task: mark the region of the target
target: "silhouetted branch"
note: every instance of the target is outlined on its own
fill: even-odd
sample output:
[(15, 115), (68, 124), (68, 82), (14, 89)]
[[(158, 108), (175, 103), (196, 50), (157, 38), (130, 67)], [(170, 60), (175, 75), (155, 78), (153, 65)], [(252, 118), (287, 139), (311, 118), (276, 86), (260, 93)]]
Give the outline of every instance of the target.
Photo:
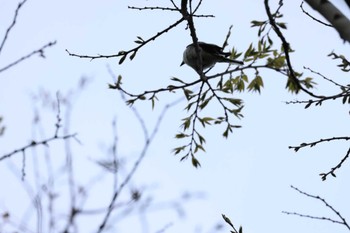
[(336, 86), (340, 87), (341, 88), (347, 88), (347, 87), (338, 83), (333, 80), (328, 78), (319, 72), (315, 71), (308, 67), (305, 67), (304, 65), (304, 69), (308, 70), (314, 74), (316, 74), (329, 82), (330, 82)]
[(306, 196), (317, 200), (323, 202), (321, 203), (325, 204), (328, 209), (330, 209), (330, 211), (337, 215), (340, 220), (336, 220), (328, 217), (308, 215), (306, 214), (302, 214), (294, 212), (283, 211), (282, 213), (284, 213), (290, 215), (294, 215), (311, 219), (321, 220), (330, 221), (330, 222), (339, 224), (344, 225), (349, 231), (350, 229), (350, 227), (343, 216), (331, 205), (324, 199), (319, 196), (309, 194), (309, 193), (304, 192), (293, 186), (290, 187), (295, 190), (301, 194)]
[(296, 153), (300, 149), (306, 147), (311, 147), (315, 146), (320, 143), (325, 142), (333, 141), (338, 140), (350, 140), (350, 137), (344, 136), (342, 137), (336, 137), (321, 139), (320, 140), (308, 143), (302, 143), (298, 146), (289, 146), (289, 149), (294, 149)]
[(7, 39), (10, 32), (14, 26), (15, 26), (18, 14), (18, 13), (20, 9), (25, 3), (28, 0), (23, 0), (23, 1), (19, 3), (15, 11), (15, 16), (14, 14), (13, 20), (11, 24), (6, 31), (3, 39), (0, 46), (0, 55), (2, 51), (2, 50)]
[(182, 17), (181, 19), (177, 21), (163, 30), (157, 33), (153, 36), (146, 40), (145, 40), (140, 37), (137, 38), (139, 39), (134, 42), (138, 44), (140, 44), (134, 48), (127, 51), (120, 51), (116, 54), (108, 55), (99, 55), (95, 56), (89, 55), (81, 55), (73, 53), (72, 53), (66, 49), (66, 51), (69, 55), (74, 57), (85, 58), (93, 60), (95, 59), (106, 58), (121, 57), (120, 61), (119, 59), (119, 64), (122, 64), (128, 55), (131, 54), (128, 59), (132, 60), (135, 57), (137, 52), (141, 48), (145, 45), (154, 40), (163, 34), (167, 32), (178, 25), (185, 20)]
[(280, 39), (282, 43), (283, 49), (285, 55), (286, 61), (289, 71), (289, 78), (290, 76), (292, 82), (301, 90), (313, 97), (317, 98), (321, 98), (321, 96), (316, 95), (311, 92), (301, 85), (301, 84), (297, 77), (296, 73), (293, 68), (289, 53), (291, 49), (290, 45), (281, 31), (277, 23), (276, 22), (274, 17), (275, 17), (279, 9), (282, 7), (283, 3), (282, 1), (279, 2), (279, 6), (277, 11), (273, 15), (271, 12), (269, 4), (269, 0), (264, 0), (265, 9), (268, 17), (269, 18), (269, 22), (275, 32)]
[(40, 57), (45, 58), (44, 50), (49, 47), (54, 46), (56, 43), (56, 41), (52, 41), (54, 42), (50, 42), (42, 47), (36, 50), (35, 50), (27, 55), (26, 55), (11, 63), (2, 68), (0, 68), (0, 73), (6, 70), (31, 57), (36, 54), (39, 54)]
[(345, 41), (350, 42), (350, 20), (334, 5), (333, 5), (331, 1), (327, 0), (305, 0), (313, 9), (317, 11), (330, 22), (333, 26), (338, 32), (341, 38)]
[(306, 11), (305, 11), (303, 7), (304, 1), (302, 1), (300, 5), (300, 9), (301, 8), (303, 13), (304, 13), (308, 16), (313, 20), (314, 20), (319, 23), (325, 26), (332, 27), (334, 27), (330, 24), (326, 24), (328, 23), (323, 22), (320, 20), (314, 17)]
[(142, 7), (128, 6), (128, 9), (137, 10), (156, 10), (171, 11), (178, 11), (178, 9), (174, 8), (164, 7), (160, 7), (156, 6), (152, 7)]
[(330, 171), (326, 173), (322, 173), (318, 175), (320, 175), (322, 180), (325, 181), (328, 175), (333, 175), (331, 176), (336, 177), (335, 172), (336, 170), (340, 168), (345, 161), (349, 158), (350, 152), (350, 148), (349, 148), (345, 155), (338, 164), (334, 167), (332, 167)]
[[(328, 142), (333, 141), (343, 140), (347, 141), (350, 140), (350, 137), (349, 137), (343, 136), (345, 137), (336, 137), (321, 139), (320, 140), (308, 143), (302, 143), (298, 146), (289, 146), (289, 149), (294, 149), (295, 153), (296, 152), (300, 151), (298, 150), (305, 147), (312, 147), (324, 142)], [(350, 147), (349, 149), (339, 163), (328, 172), (326, 173), (321, 173), (320, 175), (323, 181), (325, 181), (328, 175), (332, 175), (333, 177), (337, 177), (336, 176), (334, 172), (341, 167), (344, 162), (348, 159), (350, 152)]]

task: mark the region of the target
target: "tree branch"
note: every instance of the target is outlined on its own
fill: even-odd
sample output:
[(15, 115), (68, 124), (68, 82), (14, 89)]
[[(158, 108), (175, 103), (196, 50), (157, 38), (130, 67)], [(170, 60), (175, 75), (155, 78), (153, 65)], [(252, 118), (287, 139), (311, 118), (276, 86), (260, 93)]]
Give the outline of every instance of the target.
[(15, 11), (15, 16), (14, 14), (13, 20), (11, 24), (6, 31), (3, 39), (0, 46), (0, 55), (2, 51), (2, 50), (7, 39), (10, 32), (14, 26), (15, 26), (18, 14), (18, 13), (20, 9), (25, 3), (28, 0), (23, 0), (23, 1), (19, 3)]
[(327, 0), (305, 0), (313, 9), (317, 11), (329, 21), (338, 32), (341, 38), (346, 41), (350, 43), (350, 20), (335, 6), (329, 1)]
[(49, 47), (51, 47), (55, 45), (56, 43), (56, 41), (52, 41), (54, 42), (50, 42), (42, 47), (36, 50), (35, 50), (27, 55), (26, 55), (15, 61), (2, 68), (0, 68), (0, 73), (8, 69), (29, 58), (36, 54), (39, 54), (40, 57), (45, 58), (44, 50)]

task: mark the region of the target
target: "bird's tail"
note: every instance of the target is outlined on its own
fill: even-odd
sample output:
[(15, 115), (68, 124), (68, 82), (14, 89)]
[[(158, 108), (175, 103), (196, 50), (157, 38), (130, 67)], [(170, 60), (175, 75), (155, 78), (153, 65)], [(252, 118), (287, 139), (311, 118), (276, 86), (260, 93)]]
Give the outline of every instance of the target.
[(218, 62), (234, 63), (236, 64), (243, 65), (244, 64), (243, 61), (240, 61), (231, 59), (224, 57), (220, 57), (220, 60)]

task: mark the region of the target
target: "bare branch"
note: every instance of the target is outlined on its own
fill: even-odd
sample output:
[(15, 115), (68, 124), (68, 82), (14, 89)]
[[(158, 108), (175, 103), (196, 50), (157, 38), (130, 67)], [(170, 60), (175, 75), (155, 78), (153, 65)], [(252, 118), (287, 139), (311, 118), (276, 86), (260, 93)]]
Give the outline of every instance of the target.
[(56, 43), (56, 41), (52, 41), (54, 42), (50, 42), (42, 47), (36, 50), (35, 50), (27, 55), (26, 55), (15, 61), (2, 68), (0, 68), (0, 73), (6, 70), (31, 57), (36, 54), (39, 54), (40, 57), (45, 58), (44, 50), (49, 47), (54, 46)]
[(322, 74), (318, 72), (311, 69), (312, 68), (306, 67), (304, 65), (304, 69), (308, 70), (313, 73), (316, 74), (326, 80), (330, 82), (336, 86), (340, 87), (341, 88), (348, 88), (345, 86), (340, 84), (329, 78), (328, 78)]
[(86, 59), (91, 59), (91, 60), (103, 58), (109, 59), (107, 58), (121, 57), (119, 64), (123, 63), (126, 58), (129, 54), (131, 54), (129, 58), (132, 60), (140, 48), (141, 48), (150, 42), (156, 39), (162, 35), (178, 25), (185, 20), (182, 18), (177, 21), (163, 30), (157, 33), (153, 36), (146, 40), (139, 40), (138, 44), (140, 44), (138, 46), (134, 48), (127, 51), (121, 51), (116, 54), (106, 55), (99, 55), (95, 56), (89, 55), (83, 55), (72, 53), (67, 49), (66, 50), (67, 53), (71, 56)]
[(325, 181), (328, 175), (333, 175), (331, 176), (336, 177), (335, 172), (336, 170), (340, 168), (345, 161), (349, 158), (350, 152), (350, 148), (349, 148), (345, 155), (338, 164), (334, 167), (332, 167), (330, 171), (326, 173), (322, 173), (318, 175), (320, 175), (322, 180)]
[(2, 50), (7, 39), (10, 32), (14, 26), (15, 26), (18, 14), (18, 13), (20, 9), (25, 3), (28, 0), (23, 0), (23, 1), (19, 3), (15, 11), (15, 16), (14, 14), (13, 20), (11, 24), (6, 31), (2, 42), (1, 41), (0, 50), (0, 55), (2, 51)]
[(179, 10), (175, 8), (163, 7), (157, 7), (159, 6), (151, 7), (140, 7), (128, 6), (128, 9), (137, 10), (156, 10), (171, 11), (177, 11)]
[[(120, 194), (126, 186), (130, 181), (139, 167), (140, 164), (145, 157), (148, 151), (150, 145), (153, 141), (157, 133), (165, 115), (170, 108), (175, 105), (179, 103), (179, 100), (177, 100), (164, 106), (163, 110), (158, 117), (157, 121), (151, 133), (148, 133), (147, 128), (146, 130), (145, 124), (141, 117), (136, 108), (132, 109), (142, 127), (144, 131), (145, 137), (145, 143), (141, 152), (137, 159), (134, 163), (132, 168), (129, 172), (126, 177), (115, 191), (112, 197), (108, 207), (101, 223), (98, 228), (97, 232), (100, 233), (105, 229), (108, 220), (114, 209), (117, 200)], [(115, 76), (111, 73), (112, 77)]]
[(341, 38), (345, 41), (346, 41), (350, 42), (350, 20), (334, 5), (328, 0), (305, 0), (313, 9), (317, 11), (329, 21), (338, 32)]
[(289, 146), (289, 149), (294, 149), (296, 153), (297, 151), (298, 153), (299, 149), (306, 147), (311, 147), (315, 146), (320, 143), (333, 141), (338, 140), (350, 140), (350, 137), (344, 136), (340, 137), (336, 137), (321, 139), (320, 140), (308, 143), (302, 143), (298, 146)]
[(303, 7), (304, 2), (303, 0), (301, 4), (300, 5), (301, 10), (302, 8), (303, 13), (304, 13), (312, 19), (321, 24), (325, 26), (332, 27), (334, 27), (330, 24), (325, 23), (320, 20), (317, 19), (310, 14), (306, 11), (305, 11)]
[(320, 217), (309, 215), (302, 214), (294, 212), (283, 211), (283, 213), (291, 215), (296, 215), (296, 216), (308, 218), (313, 219), (329, 221), (333, 223), (335, 223), (343, 225), (348, 229), (350, 230), (350, 227), (343, 216), (331, 205), (324, 199), (319, 196), (312, 195), (308, 193), (304, 192), (293, 186), (290, 187), (295, 190), (301, 194), (306, 196), (320, 201), (324, 204), (325, 204), (327, 208), (331, 210), (331, 212), (335, 213), (338, 217), (341, 220), (330, 219), (332, 218), (326, 217)]

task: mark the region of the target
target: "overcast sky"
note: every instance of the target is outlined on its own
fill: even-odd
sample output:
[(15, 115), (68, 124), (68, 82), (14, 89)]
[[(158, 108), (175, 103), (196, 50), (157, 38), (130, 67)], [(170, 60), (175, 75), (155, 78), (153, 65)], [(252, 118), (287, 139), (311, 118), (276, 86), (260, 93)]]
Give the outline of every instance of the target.
[[(330, 177), (323, 183), (318, 175), (336, 165), (348, 150), (348, 144), (339, 142), (329, 143), (295, 153), (288, 146), (335, 136), (345, 136), (349, 134), (349, 107), (337, 101), (326, 102), (320, 107), (313, 107), (305, 110), (303, 105), (286, 105), (284, 101), (309, 99), (305, 94), (293, 95), (284, 90), (286, 78), (274, 72), (262, 72), (265, 86), (261, 94), (253, 93), (236, 94), (245, 101), (243, 120), (233, 119), (243, 127), (236, 130), (227, 140), (222, 137), (222, 128), (214, 126), (201, 130), (206, 139), (206, 153), (199, 153), (197, 157), (202, 165), (200, 169), (193, 168), (189, 160), (179, 163), (180, 156), (173, 156), (171, 150), (183, 142), (174, 139), (174, 135), (179, 132), (181, 121), (186, 115), (185, 102), (181, 102), (168, 111), (144, 161), (132, 180), (132, 185), (143, 188), (146, 196), (153, 196), (156, 201), (176, 199), (185, 192), (203, 193), (205, 198), (184, 203), (186, 217), (181, 219), (174, 211), (156, 211), (148, 217), (149, 226), (143, 231), (137, 214), (120, 222), (118, 226), (121, 232), (155, 232), (170, 223), (167, 233), (190, 232), (207, 232), (218, 222), (222, 222), (221, 213), (228, 215), (236, 226), (242, 225), (245, 232), (319, 232), (346, 232), (345, 227), (328, 222), (283, 215), (282, 211), (298, 212), (317, 216), (336, 217), (321, 203), (301, 195), (289, 187), (293, 185), (308, 193), (322, 196), (338, 210), (345, 218), (350, 219), (349, 195), (349, 166), (347, 162), (337, 173), (337, 178)], [(0, 56), (0, 67), (52, 41), (58, 41), (55, 46), (45, 50), (46, 59), (34, 57), (0, 74), (0, 115), (4, 117), (6, 132), (0, 139), (0, 156), (28, 143), (33, 137), (33, 120), (35, 109), (42, 113), (42, 122), (47, 137), (51, 136), (55, 128), (56, 113), (42, 108), (41, 104), (34, 104), (32, 96), (44, 89), (54, 95), (58, 90), (63, 96), (71, 89), (76, 87), (82, 76), (90, 80), (86, 88), (77, 96), (72, 97), (74, 104), (70, 126), (71, 133), (76, 132), (82, 144), (72, 143), (78, 180), (83, 184), (100, 171), (91, 161), (104, 158), (103, 148), (113, 140), (112, 119), (117, 118), (119, 154), (130, 162), (126, 167), (139, 155), (144, 142), (142, 130), (132, 112), (122, 101), (118, 92), (107, 88), (113, 81), (107, 67), (116, 75), (123, 75), (123, 86), (132, 93), (164, 87), (172, 83), (170, 77), (177, 77), (189, 82), (199, 78), (190, 67), (180, 67), (183, 50), (192, 40), (184, 23), (141, 49), (131, 63), (128, 59), (123, 65), (118, 65), (118, 59), (87, 60), (68, 56), (65, 50), (85, 55), (112, 54), (132, 48), (137, 35), (147, 39), (179, 19), (179, 13), (175, 12), (129, 10), (125, 1), (66, 1), (28, 0), (21, 10), (16, 23)], [(309, 67), (340, 83), (348, 83), (347, 74), (338, 70), (336, 61), (326, 56), (332, 51), (345, 55), (349, 54), (349, 45), (343, 43), (335, 30), (318, 24), (301, 12), (299, 1), (287, 1), (282, 9), (288, 28), (285, 35), (295, 51), (291, 58), (296, 70), (307, 73), (303, 66)], [(240, 1), (203, 1), (199, 14), (214, 14), (216, 18), (199, 18), (194, 21), (200, 41), (222, 44), (229, 27), (233, 25), (229, 46), (244, 52), (251, 42), (257, 43), (257, 30), (250, 27), (250, 21), (267, 19), (262, 1), (250, 0)], [(1, 161), (0, 166), (0, 183), (3, 188), (0, 194), (0, 211), (10, 211), (20, 219), (28, 200), (22, 185), (9, 169), (9, 162)], [(149, 102), (139, 102), (135, 106), (140, 112), (149, 130), (153, 128), (161, 111), (165, 105), (182, 97), (182, 92), (161, 94), (154, 110)], [(87, 207), (103, 207), (109, 202), (111, 179), (103, 179), (96, 188), (87, 203)], [(18, 1), (0, 0), (0, 35), (4, 34), (12, 19)], [(319, 77), (314, 77), (318, 85), (315, 92), (325, 95), (335, 93), (338, 89)], [(127, 1), (131, 6), (172, 6), (166, 1)], [(79, 218), (82, 232), (95, 232), (97, 225), (86, 218)], [(65, 160), (61, 149), (57, 149), (57, 153), (50, 151), (59, 164)], [(213, 116), (220, 114), (221, 108), (214, 104), (207, 113)], [(27, 174), (28, 181), (33, 176), (31, 161), (28, 157)], [(21, 166), (21, 155), (11, 157), (11, 163)], [(210, 73), (222, 71), (226, 66), (219, 63)], [(346, 14), (350, 11), (341, 1), (337, 1)], [(317, 13), (304, 4), (308, 11), (318, 17)], [(271, 1), (271, 8), (275, 9), (277, 1)], [(62, 146), (59, 142), (55, 142), (54, 148)], [(62, 124), (68, 124), (63, 115)], [(274, 42), (279, 48), (279, 40)], [(26, 157), (34, 156), (29, 152)]]

